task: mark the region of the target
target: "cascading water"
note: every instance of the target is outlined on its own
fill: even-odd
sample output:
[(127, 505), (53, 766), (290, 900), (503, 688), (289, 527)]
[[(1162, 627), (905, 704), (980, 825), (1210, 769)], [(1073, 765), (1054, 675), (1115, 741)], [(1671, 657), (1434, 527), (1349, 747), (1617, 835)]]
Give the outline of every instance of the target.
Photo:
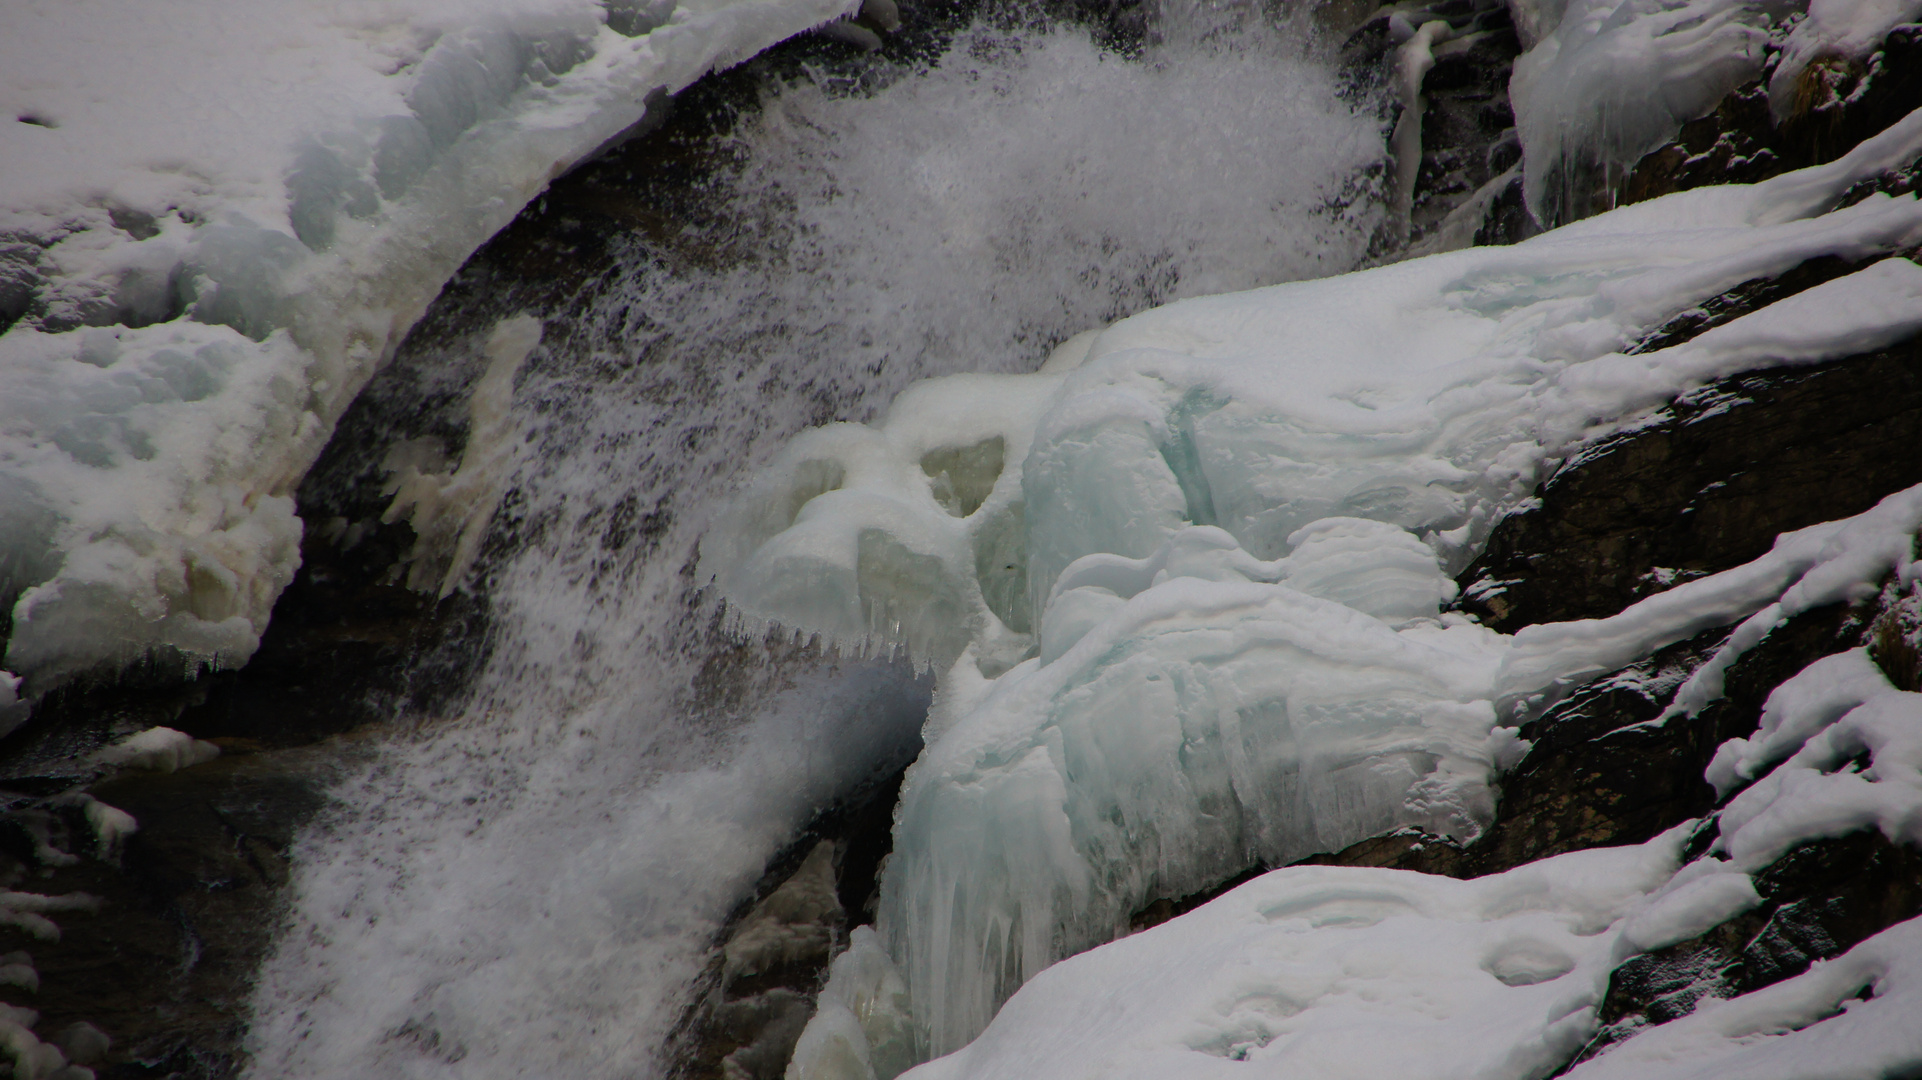
[(958, 371), (1026, 371), (1065, 337), (1166, 300), (1342, 271), (1360, 260), (1376, 216), (1354, 182), (1383, 157), (1377, 120), (1338, 101), (1331, 71), (1302, 47), (1303, 28), (1199, 10), (1164, 14), (1153, 45), (1122, 58), (1074, 27), (1007, 29), (985, 21), (960, 32), (932, 66), (872, 69), (858, 86), (823, 77), (775, 87), (720, 145), (729, 163), (701, 195), (710, 226), (665, 242), (622, 238), (623, 268), (547, 325), (485, 447), (476, 422), (463, 460), (493, 461), (502, 510), (480, 572), (493, 609), (492, 651), (456, 715), (384, 745), (337, 789), (338, 809), (302, 844), (291, 924), (260, 978), (252, 1036), (255, 1076), (657, 1076), (668, 1032), (692, 996), (720, 929), (809, 816), (915, 754), (929, 686), (903, 663), (728, 640), (690, 569), (715, 504), (800, 428), (832, 419), (864, 420), (916, 378)]

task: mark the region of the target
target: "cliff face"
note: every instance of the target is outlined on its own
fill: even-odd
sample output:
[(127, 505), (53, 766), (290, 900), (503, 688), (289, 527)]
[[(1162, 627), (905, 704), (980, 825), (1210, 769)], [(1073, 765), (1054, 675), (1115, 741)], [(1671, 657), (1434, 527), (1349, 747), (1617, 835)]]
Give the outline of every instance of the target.
[[(375, 526), (387, 501), (378, 467), (390, 445), (429, 435), (459, 442), (458, 406), (476, 370), (440, 370), (414, 345), (382, 379), (389, 384), (354, 407), (302, 494), (302, 517), (342, 526), (309, 531), (300, 576), (282, 598), (262, 650), (246, 670), (184, 682), (170, 671), (64, 692), (0, 745), (0, 862), (8, 889), (94, 898), (59, 914), (56, 940), (36, 923), (0, 927), (0, 953), (30, 950), (40, 988), (0, 987), (0, 1000), (40, 1011), (39, 1035), (103, 1077), (220, 1077), (236, 1072), (251, 972), (270, 943), (294, 837), (322, 805), (329, 773), (394, 711), (431, 718), (487, 647), (483, 600), (426, 598), (398, 584), (413, 537), (404, 525)], [(1531, 509), (1503, 520), (1480, 558), (1460, 576), (1461, 610), (1500, 630), (1612, 614), (1649, 593), (1756, 558), (1783, 532), (1855, 514), (1922, 480), (1922, 342), (1809, 368), (1757, 370), (1674, 400), (1632, 431), (1587, 445), (1543, 484)], [(1712, 630), (1579, 688), (1522, 729), (1531, 751), (1503, 778), (1497, 819), (1467, 846), (1417, 834), (1383, 836), (1307, 861), (1476, 877), (1563, 852), (1642, 841), (1691, 818), (1706, 818), (1690, 850), (1707, 851), (1726, 801), (1703, 777), (1719, 745), (1755, 732), (1771, 692), (1816, 661), (1862, 645), (1899, 688), (1917, 689), (1915, 598), (1893, 580), (1874, 599), (1810, 611), (1778, 625), (1727, 669), (1722, 695), (1692, 715), (1669, 715), (1678, 688), (1725, 644), (1727, 629)], [(717, 948), (703, 997), (681, 1026), (686, 1075), (778, 1077), (832, 951), (863, 918), (889, 831), (889, 784), (825, 813), (777, 862)], [(1756, 877), (1764, 904), (1700, 936), (1637, 958), (1616, 970), (1588, 1058), (1632, 1032), (1688, 1014), (1703, 998), (1738, 996), (1782, 980), (1922, 911), (1922, 855), (1866, 831), (1795, 848)], [(1867, 63), (1820, 68), (1801, 112), (1779, 128), (1769, 117), (1762, 76), (1591, 199), (1596, 209), (1707, 184), (1752, 181), (1833, 158), (1922, 103), (1922, 30), (1901, 27)], [(1519, 49), (1503, 9), (1460, 5), (1445, 14), (1466, 44), (1437, 59), (1424, 87), (1429, 118), (1407, 234), (1419, 245), (1461, 234), (1483, 243), (1517, 240), (1533, 228), (1522, 212), (1504, 70)], [(597, 236), (608, 225), (674, 236), (673, 216), (634, 196), (634, 173), (700, 173), (673, 141), (655, 141), (572, 178), (474, 260), (415, 336), (422, 341), (532, 299), (557, 310), (606, 255)], [(1644, 347), (1671, 345), (1764, 304), (1861, 267), (1818, 259), (1773, 279), (1750, 282), (1665, 328)], [(220, 759), (163, 771), (109, 771), (88, 757), (118, 738), (161, 724), (219, 747)], [(1386, 20), (1363, 24), (1349, 51), (1363, 82), (1392, 55)], [(751, 959), (745, 940), (775, 922), (812, 944), (777, 963)], [(86, 812), (93, 800), (133, 814), (140, 831), (119, 837)], [(628, 543), (647, 544), (652, 519), (640, 508), (617, 526)], [(706, 688), (722, 698), (745, 678), (717, 661)], [(1161, 902), (1135, 920), (1148, 926), (1205, 898)], [(1919, 178), (1894, 174), (1879, 190), (1908, 192)], [(1401, 251), (1401, 235), (1380, 241), (1383, 259)]]

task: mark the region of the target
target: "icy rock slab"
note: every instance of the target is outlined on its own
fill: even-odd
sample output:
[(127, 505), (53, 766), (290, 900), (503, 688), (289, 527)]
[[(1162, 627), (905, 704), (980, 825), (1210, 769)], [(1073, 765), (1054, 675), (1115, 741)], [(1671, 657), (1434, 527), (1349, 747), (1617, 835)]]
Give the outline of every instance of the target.
[(1907, 921), (1871, 937), (1839, 957), (1815, 964), (1805, 974), (1728, 1001), (1708, 1001), (1691, 1015), (1648, 1030), (1566, 1074), (1573, 1080), (1698, 1080), (1734, 1076), (1763, 1080), (1818, 1080), (1909, 1075), (1922, 1063), (1922, 1043), (1913, 1020), (1922, 1013), (1922, 920)]
[(89, 1), (18, 5), (0, 42), (0, 95), (12, 110), (0, 133), (0, 301), (6, 322), (22, 317), (0, 340), (0, 598), (14, 607), (6, 665), (34, 696), (76, 673), (161, 652), (188, 664), (243, 664), (256, 647), (274, 600), (298, 566), (300, 529), (290, 496), (346, 407), (465, 258), (559, 174), (640, 122), (648, 99), (846, 12), (844, 0), (691, 0), (672, 2), (385, 0), (344, 10), (295, 2), (215, 2), (177, 11)]

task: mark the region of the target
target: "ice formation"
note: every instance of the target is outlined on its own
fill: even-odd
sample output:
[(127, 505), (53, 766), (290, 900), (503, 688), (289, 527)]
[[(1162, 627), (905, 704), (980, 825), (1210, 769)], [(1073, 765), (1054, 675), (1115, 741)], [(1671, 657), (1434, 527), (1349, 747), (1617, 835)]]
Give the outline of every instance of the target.
[(381, 517), (386, 523), (405, 518), (415, 531), (417, 542), (407, 556), (409, 586), (446, 596), (458, 586), (475, 560), (514, 463), (518, 431), (510, 410), (515, 376), (541, 340), (540, 320), (523, 315), (500, 320), (482, 350), (489, 363), (470, 394), (467, 444), (460, 462), (451, 468), (422, 470), (422, 456), (438, 457), (438, 447), (404, 443), (388, 456), (392, 501)]
[(531, 1), (510, 5), (453, 0), (393, 0), (339, 9), (300, 3), (216, 3), (166, 11), (91, 1), (13, 5), (0, 44), (0, 162), (0, 312), (12, 326), (0, 341), (0, 598), (14, 607), (6, 664), (35, 694), (76, 671), (172, 649), (188, 663), (243, 663), (256, 646), (273, 601), (297, 567), (300, 531), (290, 494), (346, 406), (465, 257), (558, 174), (642, 120), (647, 98), (844, 13), (844, 0)]
[(905, 783), (879, 926), (910, 992), (918, 1036), (934, 1054), (956, 1050), (984, 1027), (1001, 1001), (1053, 961), (1114, 936), (1147, 900), (1195, 892), (1260, 859), (1279, 863), (1407, 824), (1472, 838), (1489, 811), (1487, 776), (1517, 746), (1498, 718), (1697, 631), (1848, 588), (1903, 561), (1920, 512), (1911, 492), (1861, 518), (1792, 535), (1758, 563), (1661, 594), (1611, 619), (1533, 628), (1511, 640), (1439, 611), (1459, 568), (1499, 516), (1527, 496), (1549, 460), (1694, 386), (1762, 364), (1811, 363), (1896, 342), (1922, 329), (1922, 268), (1890, 258), (1663, 350), (1632, 351), (1654, 328), (1704, 300), (1822, 253), (1868, 256), (1922, 239), (1922, 208), (1905, 196), (1828, 210), (1843, 190), (1922, 151), (1922, 112), (1837, 163), (1751, 187), (1697, 191), (1617, 211), (1510, 248), (1466, 250), (1332, 279), (1177, 302), (1068, 343), (1033, 376), (953, 376), (909, 389), (876, 425), (836, 425), (803, 434), (741, 497), (703, 559), (740, 618), (816, 630), (846, 644), (904, 648), (944, 670), (923, 753)]
[(1617, 175), (1674, 137), (1683, 123), (1711, 112), (1730, 91), (1761, 73), (1772, 8), (1733, 0), (1566, 0), (1565, 4), (1528, 5), (1540, 14), (1540, 41), (1515, 61), (1510, 90), (1526, 164), (1524, 183), (1528, 206), (1537, 219), (1553, 224), (1582, 217), (1587, 208), (1570, 205), (1592, 169)]

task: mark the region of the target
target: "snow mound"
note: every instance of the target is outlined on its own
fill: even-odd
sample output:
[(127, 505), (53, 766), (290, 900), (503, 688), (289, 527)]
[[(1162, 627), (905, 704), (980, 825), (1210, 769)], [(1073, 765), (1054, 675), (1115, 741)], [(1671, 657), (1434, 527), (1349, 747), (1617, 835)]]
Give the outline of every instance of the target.
[(195, 739), (183, 732), (165, 727), (154, 727), (121, 740), (95, 754), (93, 759), (103, 764), (168, 773), (208, 762), (219, 756), (219, 747), (212, 743)]
[(0, 600), (14, 608), (6, 665), (35, 695), (74, 673), (169, 649), (185, 663), (242, 664), (254, 651), (274, 600), (297, 568), (301, 530), (290, 496), (345, 408), (464, 259), (558, 174), (642, 121), (647, 99), (844, 13), (843, 0), (523, 0), (511, 5), (463, 0), (378, 0), (342, 7), (277, 0), (170, 8), (31, 0), (10, 10), (0, 55), (0, 321), (0, 486)]

